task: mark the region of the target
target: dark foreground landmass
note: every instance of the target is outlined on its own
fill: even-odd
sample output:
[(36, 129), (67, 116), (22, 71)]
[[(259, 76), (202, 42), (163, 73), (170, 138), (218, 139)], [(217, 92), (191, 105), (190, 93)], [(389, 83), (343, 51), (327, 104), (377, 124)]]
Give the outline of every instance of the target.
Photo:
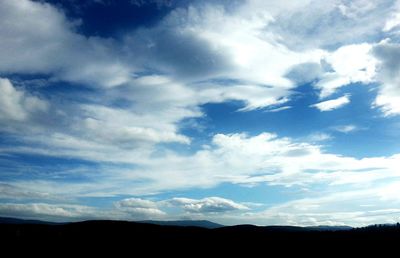
[(83, 248), (97, 253), (130, 251), (136, 254), (144, 252), (148, 255), (136, 257), (144, 257), (152, 254), (157, 255), (161, 252), (163, 257), (169, 252), (185, 252), (189, 250), (194, 253), (188, 253), (187, 257), (195, 257), (200, 254), (219, 252), (227, 253), (263, 251), (269, 253), (279, 251), (280, 254), (291, 253), (308, 253), (317, 250), (324, 250), (323, 257), (334, 253), (338, 254), (347, 252), (348, 248), (360, 253), (393, 250), (400, 250), (400, 225), (386, 225), (357, 228), (337, 227), (339, 228), (323, 227), (306, 228), (300, 227), (278, 226), (259, 227), (251, 225), (240, 225), (236, 226), (207, 228), (202, 227), (186, 226), (157, 225), (153, 223), (142, 223), (119, 221), (89, 221), (73, 223), (62, 223), (58, 224), (42, 222), (4, 221), (0, 221), (0, 240), (3, 247), (19, 246), (16, 250), (39, 250), (53, 248), (66, 251)]

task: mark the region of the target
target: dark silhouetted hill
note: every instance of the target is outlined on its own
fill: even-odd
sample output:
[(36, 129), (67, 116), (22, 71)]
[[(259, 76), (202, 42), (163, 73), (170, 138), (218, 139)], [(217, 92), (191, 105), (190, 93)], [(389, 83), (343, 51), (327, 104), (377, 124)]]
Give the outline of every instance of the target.
[(145, 223), (158, 225), (169, 226), (181, 226), (186, 227), (188, 226), (205, 228), (212, 229), (223, 227), (225, 227), (223, 225), (215, 223), (210, 221), (204, 220), (188, 220), (168, 221), (158, 221), (149, 220), (145, 221), (141, 221), (141, 223)]
[(4, 217), (0, 217), (0, 224), (41, 224), (50, 225), (63, 224), (67, 224), (65, 223), (59, 223), (46, 221), (36, 220), (29, 220), (14, 218)]
[[(61, 224), (23, 223), (17, 219), (14, 224), (10, 219), (0, 220), (0, 242), (3, 247), (19, 246), (15, 250), (41, 250), (52, 247), (65, 252), (77, 249), (102, 254), (114, 252), (114, 256), (128, 252), (129, 256), (140, 257), (163, 254), (162, 256), (179, 253), (189, 257), (201, 255), (224, 254), (232, 254), (247, 253), (247, 258), (250, 253), (257, 254), (261, 251), (267, 256), (277, 257), (270, 255), (278, 251), (280, 255), (291, 254), (314, 254), (320, 249), (324, 250), (321, 254), (330, 254), (341, 255), (348, 254), (346, 250), (350, 248), (358, 254), (363, 253), (371, 254), (375, 250), (382, 252), (396, 248), (400, 242), (400, 225), (384, 225), (361, 228), (354, 228), (310, 227), (272, 226), (261, 227), (252, 225), (244, 225), (210, 228), (188, 225), (181, 226), (171, 225), (157, 225), (153, 223), (118, 221), (89, 221)], [(147, 255), (137, 255), (143, 252)]]

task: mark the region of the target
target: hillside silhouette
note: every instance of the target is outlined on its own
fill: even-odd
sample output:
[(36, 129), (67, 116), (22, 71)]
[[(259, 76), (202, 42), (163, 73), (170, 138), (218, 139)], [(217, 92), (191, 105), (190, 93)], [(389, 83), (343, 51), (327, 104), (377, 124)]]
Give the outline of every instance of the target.
[(281, 226), (269, 226), (263, 227), (251, 225), (243, 225), (209, 228), (190, 226), (159, 225), (152, 223), (117, 221), (86, 221), (82, 222), (58, 224), (29, 221), (9, 221), (0, 219), (0, 240), (4, 247), (16, 246), (40, 248), (45, 247), (56, 248), (60, 250), (70, 250), (71, 247), (100, 253), (112, 250), (119, 252), (123, 250), (145, 251), (149, 254), (157, 254), (161, 251), (165, 252), (189, 250), (195, 250), (197, 254), (203, 253), (213, 250), (225, 253), (233, 253), (245, 250), (253, 251), (262, 249), (270, 252), (278, 250), (281, 254), (298, 253), (306, 253), (321, 249), (331, 253), (339, 253), (350, 248), (359, 252), (368, 252), (377, 249), (385, 250), (398, 246), (400, 239), (400, 225), (378, 225), (361, 228), (333, 227), (303, 227)]

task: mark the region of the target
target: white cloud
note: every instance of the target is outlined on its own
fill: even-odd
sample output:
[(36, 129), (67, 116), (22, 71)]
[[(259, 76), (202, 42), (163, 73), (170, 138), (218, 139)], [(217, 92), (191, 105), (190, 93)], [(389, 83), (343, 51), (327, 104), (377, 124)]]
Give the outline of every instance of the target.
[[(27, 134), (23, 139), (29, 144), (40, 144), (35, 150), (19, 146), (13, 150), (53, 155), (70, 156), (99, 161), (126, 161), (132, 163), (153, 151), (155, 144), (165, 142), (190, 143), (191, 139), (179, 133), (179, 122), (186, 118), (203, 116), (198, 106), (207, 103), (234, 100), (243, 101), (244, 106), (240, 111), (248, 111), (284, 103), (290, 100), (291, 91), (296, 85), (286, 77), (291, 67), (301, 64), (320, 63), (322, 58), (334, 68), (336, 74), (354, 80), (367, 80), (370, 73), (369, 61), (363, 57), (370, 47), (364, 44), (344, 47), (331, 54), (316, 48), (312, 50), (294, 51), (279, 42), (277, 34), (268, 32), (268, 27), (278, 22), (272, 18), (285, 12), (289, 8), (297, 11), (309, 3), (298, 2), (289, 6), (268, 3), (269, 9), (259, 8), (262, 2), (250, 2), (233, 11), (228, 11), (221, 6), (215, 8), (210, 4), (175, 10), (153, 28), (140, 29), (126, 36), (122, 45), (99, 38), (86, 38), (76, 33), (74, 26), (60, 11), (48, 4), (25, 1), (6, 1), (2, 2), (1, 9), (9, 19), (24, 16), (13, 23), (6, 23), (0, 32), (7, 36), (3, 49), (8, 49), (0, 67), (4, 72), (49, 73), (66, 80), (109, 86), (124, 84), (123, 87), (105, 91), (92, 97), (96, 99), (107, 99), (108, 103), (86, 104), (64, 103), (64, 107), (57, 108), (57, 100), (53, 100), (51, 114), (47, 114), (55, 122), (49, 127), (41, 121), (34, 122), (44, 133), (40, 135)], [(141, 66), (144, 59), (147, 67), (159, 72), (151, 75), (139, 76), (134, 73), (145, 69)], [(130, 104), (122, 108), (111, 107), (109, 103), (115, 103), (125, 101)], [(127, 50), (126, 58), (112, 50), (120, 47)], [(349, 66), (342, 59), (350, 54), (355, 57)], [(181, 48), (170, 47), (169, 42), (181, 42)], [(15, 54), (12, 60), (8, 58), (10, 52)], [(367, 60), (367, 68), (359, 64)], [(21, 46), (9, 42), (24, 42)], [(45, 19), (47, 27), (40, 23)], [(40, 26), (40, 31), (32, 34)], [(129, 58), (129, 62), (119, 62)], [(136, 153), (140, 149), (144, 155)], [(62, 65), (56, 62), (63, 59)], [(27, 132), (25, 128), (19, 133)]]
[(378, 72), (377, 79), (382, 83), (380, 86), (377, 98), (376, 99), (374, 105), (380, 108), (386, 116), (395, 115), (400, 114), (400, 63), (399, 59), (400, 55), (400, 44), (392, 43), (388, 40), (384, 40), (378, 44), (374, 47), (373, 52), (374, 56), (379, 60)]
[(152, 201), (136, 198), (130, 198), (119, 201), (114, 204), (116, 209), (125, 213), (132, 219), (153, 219), (157, 218), (159, 219), (165, 217), (166, 213), (160, 210), (157, 203)]
[(0, 98), (0, 120), (13, 121), (17, 121), (21, 122), (29, 119), (30, 115), (36, 112), (44, 112), (48, 109), (48, 104), (43, 100), (38, 97), (33, 96), (26, 92), (22, 89), (16, 89), (9, 80), (4, 78), (0, 78), (0, 89), (1, 93)]
[(356, 125), (348, 124), (350, 125), (345, 125), (337, 126), (333, 128), (334, 130), (342, 133), (349, 133), (359, 130), (359, 129)]
[[(266, 210), (257, 211), (266, 204), (238, 203), (231, 200), (218, 197), (207, 197), (202, 199), (176, 198), (157, 201), (135, 198), (124, 199), (116, 202), (112, 208), (98, 208), (80, 205), (36, 203), (23, 204), (17, 203), (0, 203), (0, 215), (29, 219), (39, 219), (51, 221), (76, 221), (90, 219), (108, 219), (137, 220), (156, 219), (173, 220), (185, 218), (200, 219), (208, 219), (226, 224), (224, 225), (250, 223), (261, 225), (296, 225), (300, 226), (335, 225), (365, 226), (371, 224), (396, 223), (400, 210), (396, 208), (399, 204), (399, 181), (389, 181), (373, 187), (369, 186), (351, 190), (330, 191), (326, 189), (322, 192), (311, 192), (310, 197), (302, 198), (270, 206)], [(249, 207), (257, 208), (257, 210), (250, 209)]]
[[(137, 91), (134, 95), (138, 99), (130, 99), (136, 102), (135, 108), (127, 107), (123, 108), (113, 107), (109, 104), (77, 103), (72, 100), (60, 99), (56, 96), (52, 97), (51, 101), (34, 95), (21, 88), (14, 87), (8, 79), (0, 79), (0, 86), (3, 93), (1, 97), (0, 110), (1, 110), (0, 119), (2, 126), (1, 130), (6, 131), (17, 137), (18, 143), (10, 148), (3, 146), (2, 152), (16, 153), (21, 152), (53, 156), (75, 157), (87, 160), (102, 162), (112, 161), (133, 163), (154, 151), (154, 146), (159, 143), (166, 142), (174, 142), (184, 144), (190, 144), (190, 139), (178, 132), (178, 123), (181, 119), (202, 115), (197, 107), (192, 105), (189, 100), (185, 100), (185, 95), (180, 99), (175, 97), (176, 90), (186, 91), (181, 86), (173, 87), (162, 85), (160, 92), (153, 97), (154, 89), (141, 93)], [(98, 94), (88, 97), (88, 103), (93, 98), (98, 98)], [(117, 100), (122, 93), (118, 91), (114, 96)], [(114, 95), (113, 91), (108, 94)]]
[(314, 142), (321, 142), (329, 140), (331, 140), (334, 138), (329, 134), (321, 132), (317, 132), (310, 135), (306, 138), (306, 140), (313, 143)]
[[(214, 136), (211, 145), (189, 155), (182, 155), (169, 151), (156, 156), (141, 153), (131, 156), (136, 153), (129, 152), (124, 156), (119, 156), (112, 153), (113, 149), (109, 149), (109, 156), (100, 156), (103, 160), (132, 163), (135, 167), (107, 167), (91, 172), (90, 168), (85, 170), (88, 178), (92, 178), (94, 182), (76, 183), (65, 183), (46, 180), (41, 182), (33, 180), (29, 182), (23, 180), (14, 184), (17, 186), (43, 192), (51, 192), (58, 195), (81, 196), (148, 195), (172, 190), (214, 187), (222, 183), (230, 183), (250, 186), (265, 183), (269, 185), (294, 186), (307, 186), (317, 184), (332, 185), (362, 185), (385, 179), (399, 177), (397, 170), (398, 156), (367, 158), (360, 159), (324, 152), (321, 146), (303, 142), (297, 142), (287, 138), (279, 138), (274, 134), (264, 133), (259, 135), (251, 137), (244, 134), (235, 134), (229, 135), (219, 134)], [(57, 153), (54, 155), (65, 155), (65, 153)], [(99, 156), (93, 156), (94, 161)]]
[(132, 208), (130, 207), (137, 208), (156, 208), (157, 206), (157, 204), (155, 202), (138, 198), (127, 198), (129, 199), (124, 199), (115, 203), (115, 205), (119, 208)]
[[(319, 62), (322, 52), (318, 49), (301, 52), (296, 52), (277, 42), (275, 35), (269, 34), (264, 30), (272, 21), (271, 15), (267, 9), (263, 12), (260, 8), (256, 13), (253, 9), (246, 9), (247, 5), (242, 6), (236, 11), (230, 12), (226, 10), (222, 6), (206, 4), (199, 6), (191, 6), (187, 10), (181, 9), (175, 10), (155, 27), (137, 31), (125, 39), (125, 43), (129, 48), (128, 56), (136, 57), (137, 61), (145, 60), (147, 66), (163, 74), (169, 74), (178, 81), (195, 83), (195, 90), (203, 97), (202, 102), (219, 102), (229, 100), (244, 100), (246, 107), (242, 110), (251, 110), (277, 104), (285, 100), (291, 94), (290, 90), (296, 86), (286, 76), (287, 70), (295, 64), (310, 62)], [(178, 42), (180, 47), (170, 46), (171, 42)]]
[(350, 95), (346, 95), (335, 99), (329, 100), (317, 103), (317, 104), (310, 105), (310, 107), (314, 107), (318, 109), (322, 112), (327, 111), (331, 111), (342, 107), (350, 103)]
[(271, 30), (281, 36), (281, 42), (295, 49), (319, 48), (330, 49), (345, 45), (367, 42), (380, 34), (387, 20), (387, 14), (393, 11), (395, 1), (389, 0), (370, 1), (366, 0), (344, 1), (320, 1), (316, 0), (310, 1), (294, 1), (297, 3), (288, 5), (282, 4), (276, 4), (271, 1), (263, 1), (255, 0), (251, 3), (256, 3), (253, 11), (258, 9), (265, 10), (271, 9), (271, 5), (277, 7), (272, 11), (274, 15), (274, 22), (271, 27)]
[(87, 38), (76, 33), (74, 22), (68, 21), (63, 13), (50, 4), (25, 0), (14, 1), (10, 0), (2, 0), (0, 4), (0, 35), (1, 39), (0, 44), (0, 73), (25, 73), (29, 74), (40, 73), (49, 74), (59, 79), (77, 82), (86, 83), (90, 86), (95, 85), (110, 87), (120, 85), (129, 79), (130, 70), (115, 57), (116, 53), (112, 49), (113, 42), (94, 37)]
[(239, 111), (249, 111), (266, 107), (270, 106), (277, 105), (287, 102), (289, 99), (285, 97), (288, 93), (285, 89), (270, 87), (261, 86), (255, 85), (237, 85), (226, 88), (222, 88), (217, 86), (212, 86), (204, 85), (203, 92), (200, 92), (201, 100), (204, 103), (210, 102), (214, 102), (218, 103), (230, 100), (236, 100), (243, 101), (245, 105), (243, 108), (239, 109)]
[(396, 14), (392, 14), (391, 18), (387, 21), (384, 28), (383, 29), (384, 32), (388, 32), (393, 30), (397, 28), (400, 24), (400, 14), (398, 13), (394, 13)]
[(376, 82), (376, 72), (377, 60), (371, 52), (374, 46), (373, 44), (363, 43), (358, 44), (345, 45), (333, 50), (328, 50), (321, 52), (320, 59), (315, 62), (303, 63), (291, 67), (286, 76), (298, 84), (312, 83), (314, 87), (320, 91), (319, 95), (321, 99), (328, 97), (334, 93), (340, 88), (348, 85), (354, 83), (370, 84), (371, 83)]
[[(113, 122), (110, 121), (111, 119), (105, 116), (101, 117), (101, 113), (99, 112), (94, 113), (95, 118), (86, 118), (83, 122), (83, 128), (86, 132), (95, 134), (93, 136), (111, 143), (122, 143), (131, 144), (135, 142), (145, 141), (158, 142), (177, 142), (186, 144), (190, 142), (188, 138), (173, 131), (163, 131), (150, 127), (144, 127), (133, 124), (129, 125), (130, 121), (138, 122), (135, 120), (127, 120), (123, 123), (118, 123), (118, 118), (112, 118)], [(121, 114), (121, 115), (126, 114), (128, 119), (132, 119), (135, 116), (121, 110), (115, 109), (104, 109), (104, 111), (108, 111), (108, 113)]]
[(42, 202), (38, 203), (0, 203), (0, 216), (14, 217), (28, 219), (39, 219), (51, 221), (75, 221), (91, 219), (111, 219), (134, 220), (147, 220), (151, 219), (162, 220), (167, 220), (178, 219), (189, 215), (195, 218), (207, 218), (207, 216), (214, 216), (220, 214), (239, 213), (250, 209), (246, 206), (228, 199), (217, 197), (209, 197), (201, 199), (175, 198), (157, 201), (152, 201), (147, 199), (135, 198), (131, 198), (123, 199), (114, 203), (113, 207), (96, 208), (96, 207), (72, 204), (54, 203), (51, 204)]
[(278, 112), (290, 109), (293, 107), (291, 106), (284, 106), (280, 107), (267, 110), (265, 111), (267, 112), (271, 112), (275, 113), (273, 112)]
[(41, 192), (34, 189), (28, 189), (11, 184), (1, 183), (0, 184), (0, 199), (24, 200), (64, 200), (68, 197), (63, 197), (52, 194), (48, 192)]
[(52, 221), (70, 221), (86, 219), (91, 218), (96, 218), (97, 209), (92, 207), (79, 205), (67, 205), (69, 204), (60, 205), (56, 204), (38, 203), (21, 204), (15, 203), (0, 203), (0, 216), (10, 217), (10, 216), (19, 218), (30, 219), (36, 219)]
[[(270, 13), (252, 14), (251, 10), (229, 13), (221, 6), (216, 7), (209, 4), (174, 11), (153, 28), (143, 29), (133, 32), (122, 43), (95, 37), (85, 37), (76, 33), (76, 25), (67, 19), (63, 13), (49, 4), (25, 0), (19, 1), (6, 0), (0, 5), (3, 21), (14, 21), (2, 24), (0, 33), (3, 37), (0, 54), (1, 59), (0, 71), (7, 73), (44, 73), (63, 80), (84, 83), (89, 86), (111, 87), (128, 83), (139, 84), (153, 84), (148, 91), (156, 94), (159, 89), (154, 84), (154, 80), (162, 78), (156, 74), (135, 79), (136, 73), (151, 69), (173, 77), (170, 83), (182, 82), (186, 84), (182, 88), (189, 93), (192, 89), (187, 85), (194, 82), (217, 78), (224, 78), (241, 81), (236, 87), (221, 87), (220, 83), (213, 83), (218, 88), (215, 92), (209, 91), (201, 95), (207, 98), (200, 101), (194, 97), (188, 98), (191, 107), (206, 102), (233, 100), (243, 100), (246, 106), (244, 110), (250, 110), (278, 103), (290, 95), (288, 89), (295, 86), (285, 77), (286, 69), (295, 64), (319, 60), (320, 51), (308, 51), (301, 53), (291, 51), (284, 46), (276, 43), (273, 38), (261, 36), (264, 26), (270, 23)], [(170, 46), (171, 42), (181, 42), (181, 47)], [(183, 99), (184, 95), (172, 94), (177, 98)], [(121, 54), (118, 49), (123, 49), (129, 52)], [(271, 91), (264, 86), (276, 87)], [(207, 95), (212, 92), (218, 95)], [(120, 95), (125, 96), (125, 90)]]
[(242, 204), (236, 203), (234, 201), (218, 197), (207, 197), (207, 198), (196, 200), (197, 199), (181, 198), (174, 198), (168, 201), (171, 205), (177, 206), (183, 209), (184, 211), (192, 213), (200, 213), (204, 214), (211, 213), (219, 213), (230, 212), (240, 210), (248, 210), (249, 208)]
[(370, 53), (372, 45), (365, 43), (361, 44), (343, 46), (331, 53), (327, 54), (324, 60), (330, 67), (333, 71), (328, 71), (322, 75), (320, 79), (315, 86), (321, 89), (320, 95), (322, 99), (334, 93), (339, 88), (352, 83), (360, 82), (366, 84), (373, 82), (375, 78), (376, 60)]
[[(156, 79), (158, 75), (145, 76), (136, 80), (130, 78), (135, 72), (150, 68), (173, 77), (172, 82), (192, 82), (218, 78), (242, 81), (238, 85), (221, 87), (220, 83), (213, 83), (217, 89), (202, 94), (205, 98), (200, 101), (194, 97), (189, 98), (190, 107), (206, 102), (233, 100), (243, 100), (246, 106), (242, 110), (251, 110), (285, 102), (291, 94), (290, 90), (296, 86), (286, 76), (291, 67), (302, 64), (318, 64), (323, 60), (332, 66), (333, 71), (319, 74), (320, 81), (315, 85), (322, 89), (321, 96), (326, 96), (339, 87), (354, 82), (370, 83), (374, 72), (374, 59), (367, 55), (371, 46), (365, 43), (344, 46), (331, 53), (320, 49), (320, 45), (300, 51), (294, 51), (284, 44), (293, 41), (293, 35), (299, 34), (299, 25), (311, 34), (301, 38), (316, 43), (315, 36), (332, 43), (331, 35), (335, 35), (335, 39), (344, 40), (343, 25), (351, 25), (351, 34), (359, 34), (361, 38), (383, 26), (385, 19), (379, 15), (390, 9), (392, 5), (383, 1), (372, 4), (361, 0), (352, 3), (331, 1), (321, 4), (314, 1), (303, 1), (284, 6), (268, 1), (250, 1), (242, 4), (236, 9), (228, 11), (222, 6), (208, 4), (192, 6), (187, 9), (177, 9), (170, 14), (155, 27), (136, 31), (125, 37), (124, 45), (96, 37), (86, 38), (76, 33), (74, 25), (60, 11), (48, 4), (26, 1), (13, 1), (7, 0), (2, 3), (1, 9), (8, 20), (23, 17), (12, 23), (3, 24), (1, 32), (8, 39), (3, 41), (4, 57), (0, 69), (5, 72), (50, 73), (62, 79), (109, 87), (124, 84), (132, 81), (139, 83), (145, 80)], [(319, 25), (315, 35), (308, 28), (314, 27), (322, 14), (329, 14), (329, 24)], [(181, 42), (181, 48), (172, 48), (169, 42)], [(114, 50), (119, 48), (129, 51), (124, 56)], [(301, 24), (293, 24), (293, 17), (301, 17)], [(190, 86), (184, 85), (184, 90), (191, 92)], [(273, 86), (273, 90), (266, 89), (262, 86)], [(144, 60), (147, 68), (141, 67)], [(156, 94), (157, 89), (148, 91)], [(41, 24), (44, 19), (47, 25)]]
[[(399, 204), (399, 199), (394, 197), (398, 191), (399, 182), (397, 182), (388, 183), (382, 186), (357, 190), (343, 191), (301, 199), (274, 206), (260, 213), (250, 213), (246, 214), (248, 220), (252, 220), (258, 224), (283, 224), (308, 226), (323, 225), (340, 225), (365, 226), (373, 224), (392, 223), (397, 223), (400, 209), (396, 208)], [(386, 196), (390, 196), (390, 199), (385, 199)]]
[(398, 1), (396, 1), (396, 5), (390, 13), (390, 15), (388, 15), (388, 19), (386, 21), (385, 25), (383, 29), (383, 32), (398, 32), (399, 27), (400, 23), (400, 16), (399, 12), (400, 8), (400, 2)]
[[(398, 115), (400, 112), (400, 105), (397, 103), (400, 103), (400, 96), (394, 95), (387, 95), (383, 92), (379, 95), (378, 95), (374, 103), (374, 106), (379, 107), (380, 107), (386, 117), (387, 116)], [(387, 89), (383, 90), (386, 91)]]
[[(153, 159), (143, 166), (143, 170), (132, 172), (130, 176), (149, 174), (144, 177), (151, 180), (146, 186), (148, 191), (197, 187), (211, 187), (223, 182), (228, 182), (240, 184), (255, 184), (265, 182), (272, 185), (283, 185), (287, 186), (300, 185), (307, 185), (316, 183), (339, 184), (357, 184), (370, 182), (380, 179), (389, 178), (398, 176), (395, 169), (398, 156), (394, 156), (386, 158), (372, 158), (358, 159), (325, 153), (318, 146), (305, 143), (298, 143), (286, 138), (278, 138), (274, 135), (265, 133), (253, 137), (249, 137), (243, 134), (223, 135), (214, 135), (212, 148), (202, 150), (191, 156), (185, 157), (170, 155), (163, 158)], [(168, 179), (161, 176), (168, 174)]]

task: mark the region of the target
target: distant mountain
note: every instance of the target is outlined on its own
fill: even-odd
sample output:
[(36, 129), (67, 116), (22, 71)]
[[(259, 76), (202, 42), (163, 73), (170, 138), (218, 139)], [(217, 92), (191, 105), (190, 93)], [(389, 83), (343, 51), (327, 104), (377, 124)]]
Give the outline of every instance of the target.
[(179, 226), (186, 227), (190, 226), (195, 227), (200, 227), (210, 229), (212, 229), (224, 227), (224, 225), (218, 224), (210, 221), (204, 220), (188, 220), (168, 221), (159, 221), (147, 220), (145, 221), (141, 221), (142, 223), (146, 223), (158, 225), (167, 226)]
[(66, 224), (64, 223), (59, 223), (46, 221), (36, 220), (30, 220), (14, 218), (4, 217), (0, 217), (0, 224), (36, 224), (45, 225), (49, 225)]
[(315, 226), (305, 227), (308, 229), (318, 231), (341, 231), (352, 230), (353, 228), (354, 227), (346, 226), (327, 226), (321, 225), (319, 226)]
[[(228, 227), (223, 225), (206, 220), (186, 220), (166, 221), (146, 220), (144, 221), (138, 221), (137, 223), (143, 223), (164, 226), (192, 227), (197, 227), (209, 229), (213, 229), (224, 228), (224, 230), (248, 230), (250, 231), (255, 230), (259, 230), (267, 232), (279, 232), (314, 231), (344, 231), (354, 229), (349, 226), (327, 226), (323, 225), (319, 226), (299, 227), (295, 226), (258, 226), (247, 224), (231, 226)], [(68, 224), (66, 223), (62, 223), (52, 222), (37, 220), (30, 220), (14, 218), (4, 217), (0, 217), (0, 224), (34, 224), (49, 225)], [(370, 228), (376, 227), (376, 225), (371, 225)], [(137, 222), (126, 222), (129, 223), (135, 223)]]
[(265, 226), (245, 225), (237, 225), (235, 226), (225, 227), (220, 230), (227, 231), (236, 231), (241, 230), (239, 231), (255, 232), (255, 231), (268, 233), (281, 232), (325, 232), (346, 231), (351, 230), (354, 228), (347, 226), (313, 226), (309, 227), (289, 226), (276, 225), (274, 226)]
[[(115, 255), (119, 250), (124, 257), (128, 252), (134, 257), (142, 251), (147, 255), (157, 255), (161, 254), (165, 256), (169, 253), (175, 257), (180, 251), (185, 257), (197, 255), (209, 256), (217, 250), (225, 257), (230, 251), (234, 256), (240, 254), (240, 250), (245, 251), (244, 257), (252, 257), (264, 252), (268, 258), (275, 250), (281, 255), (288, 254), (292, 252), (298, 257), (300, 252), (308, 255), (313, 252), (318, 253), (318, 257), (324, 256), (327, 251), (331, 254), (336, 252), (339, 258), (347, 253), (346, 249), (351, 248), (359, 254), (362, 250), (369, 254), (374, 247), (383, 258), (382, 250), (396, 249), (400, 240), (400, 225), (378, 225), (369, 227), (348, 229), (348, 227), (330, 227), (326, 226), (316, 227), (271, 226), (262, 227), (253, 225), (223, 226), (207, 221), (156, 221), (138, 222), (103, 220), (92, 220), (62, 224), (48, 223), (42, 221), (7, 218), (0, 218), (0, 241), (2, 248), (9, 247), (15, 254), (15, 251), (50, 250), (49, 247), (55, 247), (63, 253), (67, 250), (74, 250), (76, 256), (77, 250), (86, 250), (91, 253), (96, 252), (104, 255), (108, 251)], [(324, 250), (322, 254), (319, 249)], [(205, 228), (211, 226), (215, 228)]]
[[(169, 221), (165, 221), (145, 220), (147, 221), (129, 222), (127, 220), (127, 223), (142, 223), (158, 225), (163, 226), (169, 226), (192, 227), (199, 227), (209, 229), (213, 229), (217, 228), (224, 227), (224, 225), (218, 224), (210, 221), (204, 220), (185, 220)], [(67, 224), (67, 222), (63, 223), (52, 222), (37, 220), (30, 220), (14, 218), (4, 217), (0, 217), (0, 224), (31, 224), (50, 225)]]

